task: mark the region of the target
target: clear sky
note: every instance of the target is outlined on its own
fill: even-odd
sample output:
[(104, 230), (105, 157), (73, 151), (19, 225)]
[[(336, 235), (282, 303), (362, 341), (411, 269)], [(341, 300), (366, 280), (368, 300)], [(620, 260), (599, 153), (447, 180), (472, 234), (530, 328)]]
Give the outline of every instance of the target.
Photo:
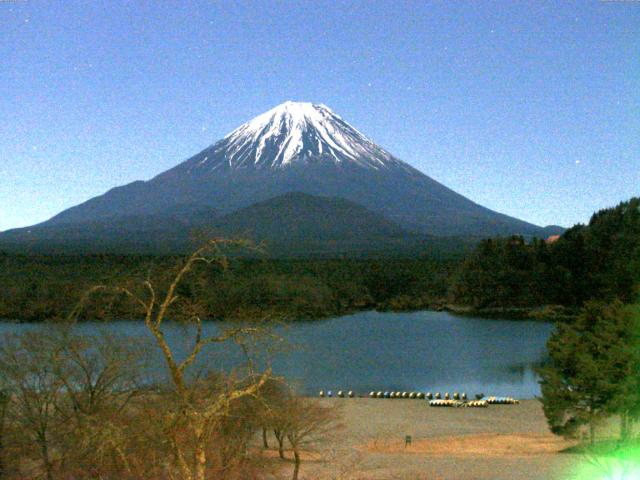
[(215, 142), (240, 124), (286, 100), (322, 102), (383, 147), (435, 179), (485, 206), (541, 225), (586, 222), (592, 212), (640, 194), (640, 1), (521, 2), (383, 1), (356, 2), (214, 1), (74, 1), (0, 0), (0, 230), (36, 223), (119, 184), (153, 177)]

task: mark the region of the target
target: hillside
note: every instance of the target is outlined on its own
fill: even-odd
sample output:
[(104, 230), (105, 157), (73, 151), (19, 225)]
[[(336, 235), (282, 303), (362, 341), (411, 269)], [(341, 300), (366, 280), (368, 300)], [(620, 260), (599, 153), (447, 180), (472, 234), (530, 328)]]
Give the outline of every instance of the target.
[(194, 248), (203, 235), (246, 238), (262, 244), (267, 255), (282, 257), (309, 257), (381, 255), (396, 256), (433, 254), (438, 255), (459, 254), (474, 243), (474, 239), (442, 238), (409, 233), (384, 217), (348, 200), (293, 192), (258, 203), (223, 216), (211, 208), (203, 207), (196, 210), (191, 206), (182, 206), (167, 210), (164, 214), (134, 215), (70, 224), (46, 224), (7, 232), (0, 237), (0, 248), (8, 251), (42, 253), (103, 253), (160, 254), (184, 253)]
[(450, 295), (453, 302), (480, 308), (495, 308), (528, 307), (548, 304), (578, 307), (592, 299), (610, 301), (617, 298), (625, 302), (634, 302), (640, 295), (640, 198), (633, 198), (612, 208), (604, 209), (594, 214), (587, 225), (578, 224), (567, 230), (553, 243), (542, 241), (529, 242), (520, 237), (484, 239), (461, 265), (452, 283)]

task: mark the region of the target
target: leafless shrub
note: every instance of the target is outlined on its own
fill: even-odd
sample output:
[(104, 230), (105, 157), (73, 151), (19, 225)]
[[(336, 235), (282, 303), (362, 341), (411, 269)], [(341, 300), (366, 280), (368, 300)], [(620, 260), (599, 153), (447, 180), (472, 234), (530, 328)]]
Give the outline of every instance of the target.
[(120, 344), (112, 337), (82, 337), (66, 329), (54, 328), (46, 330), (36, 330), (19, 335), (8, 335), (0, 345), (0, 371), (8, 398), (6, 409), (7, 432), (10, 438), (11, 450), (5, 457), (15, 459), (6, 476), (23, 478), (43, 476), (49, 480), (74, 471), (99, 471), (106, 464), (113, 470), (113, 456), (123, 447), (121, 427), (113, 418), (117, 418), (130, 399), (138, 390), (135, 373), (139, 371), (140, 349), (131, 349)]
[[(223, 439), (233, 423), (233, 412), (239, 408), (244, 398), (257, 398), (261, 389), (271, 377), (271, 369), (267, 367), (262, 373), (254, 371), (253, 348), (269, 333), (259, 326), (240, 326), (228, 329), (218, 335), (204, 336), (202, 324), (202, 309), (194, 292), (184, 290), (184, 279), (194, 273), (199, 265), (214, 265), (222, 269), (227, 269), (228, 261), (222, 251), (223, 247), (246, 248), (251, 244), (242, 240), (213, 239), (208, 241), (187, 258), (179, 263), (164, 285), (154, 285), (149, 277), (139, 285), (115, 286), (99, 285), (92, 288), (73, 314), (77, 318), (81, 313), (83, 303), (89, 301), (94, 294), (109, 295), (128, 298), (143, 312), (145, 325), (156, 346), (160, 349), (170, 377), (170, 388), (157, 415), (161, 420), (162, 444), (168, 447), (170, 453), (166, 463), (168, 477), (184, 480), (204, 480), (208, 473), (214, 472), (217, 478), (223, 478), (234, 464), (229, 458), (233, 450), (236, 459), (238, 444), (242, 450), (243, 440), (232, 448)], [(197, 375), (190, 375), (196, 360), (207, 347), (234, 342), (245, 354), (245, 362), (229, 375), (222, 374), (214, 379), (201, 380)], [(178, 359), (165, 337), (165, 325), (169, 318), (179, 320), (196, 328), (191, 349), (184, 358)], [(249, 429), (248, 423), (243, 422), (242, 429)]]

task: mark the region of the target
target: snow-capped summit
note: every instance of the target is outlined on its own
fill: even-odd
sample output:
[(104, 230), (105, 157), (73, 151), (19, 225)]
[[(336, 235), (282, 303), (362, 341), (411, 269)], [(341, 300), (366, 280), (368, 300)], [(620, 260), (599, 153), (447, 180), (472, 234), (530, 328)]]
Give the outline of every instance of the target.
[[(353, 202), (412, 232), (420, 234), (455, 236), (480, 236), (518, 234), (543, 236), (542, 228), (485, 208), (455, 192), (390, 154), (363, 135), (325, 105), (290, 101), (277, 106), (245, 123), (220, 140), (166, 171), (147, 181), (139, 181), (118, 187), (58, 214), (40, 227), (84, 225), (96, 221), (115, 222), (132, 217), (147, 218), (151, 224), (177, 210), (184, 219), (201, 218), (203, 212), (214, 211), (221, 215), (227, 215), (254, 204), (294, 192), (317, 196), (339, 198)], [(325, 210), (323, 222), (332, 223), (332, 215)], [(294, 203), (304, 197), (287, 197), (287, 202)], [(283, 225), (281, 234), (285, 237), (289, 233)]]
[(393, 164), (398, 165), (405, 165), (383, 149), (379, 147), (336, 114), (327, 105), (287, 101), (245, 123), (230, 133), (215, 145), (213, 155), (194, 167), (214, 170), (224, 165), (233, 168), (259, 168), (280, 169), (296, 163), (320, 162), (327, 161), (339, 164), (346, 162), (366, 168), (381, 169)]

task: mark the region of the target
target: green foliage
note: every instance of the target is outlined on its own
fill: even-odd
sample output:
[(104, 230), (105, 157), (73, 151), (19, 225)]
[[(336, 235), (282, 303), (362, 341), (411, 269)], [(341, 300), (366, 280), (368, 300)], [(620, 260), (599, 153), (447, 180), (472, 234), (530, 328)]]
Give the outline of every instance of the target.
[(637, 416), (640, 369), (638, 319), (635, 313), (619, 301), (609, 304), (591, 301), (586, 304), (573, 324), (559, 324), (547, 344), (550, 359), (548, 365), (540, 369), (543, 408), (551, 429), (555, 433), (573, 437), (581, 425), (589, 424), (592, 442), (594, 427), (598, 420), (614, 413)]
[(580, 307), (590, 299), (611, 301), (617, 298), (626, 303), (633, 301), (636, 297), (640, 283), (640, 198), (634, 198), (613, 208), (600, 211), (593, 215), (588, 226), (578, 225), (566, 231), (557, 242), (549, 243), (536, 239), (527, 243), (522, 237), (500, 238), (483, 240), (461, 265), (452, 283), (450, 297), (454, 303), (470, 305), (476, 308), (523, 307), (551, 304)]
[[(215, 319), (273, 316), (295, 320), (326, 317), (366, 309), (395, 309), (399, 310), (425, 308), (445, 302), (449, 276), (456, 266), (456, 260), (435, 260), (426, 258), (404, 259), (245, 259), (235, 259), (226, 272), (215, 266), (201, 267), (197, 275), (180, 285), (178, 293), (185, 300), (197, 298), (203, 310), (202, 316)], [(136, 284), (151, 274), (154, 278), (169, 276), (176, 263), (176, 257), (109, 255), (11, 255), (0, 256), (0, 318), (35, 321), (67, 316), (83, 295), (94, 284)], [(106, 298), (96, 295), (87, 301), (83, 319), (140, 318), (142, 313), (123, 295)]]

